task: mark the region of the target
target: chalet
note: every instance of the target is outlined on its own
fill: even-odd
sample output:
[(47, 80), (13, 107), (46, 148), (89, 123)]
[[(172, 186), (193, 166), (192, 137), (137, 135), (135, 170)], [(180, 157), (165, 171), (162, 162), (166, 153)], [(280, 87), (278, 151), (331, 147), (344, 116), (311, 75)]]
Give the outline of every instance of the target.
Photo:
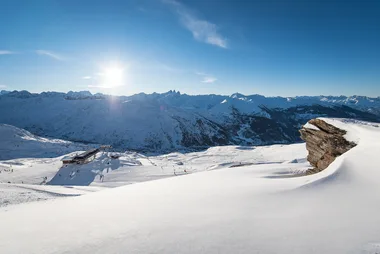
[(73, 157), (71, 156), (66, 156), (61, 159), (61, 160), (63, 164), (68, 164), (75, 163), (73, 161)]
[(94, 157), (100, 150), (100, 149), (96, 148), (98, 149), (92, 149), (82, 153), (78, 155), (72, 156), (74, 157), (67, 156), (61, 159), (61, 160), (63, 163), (64, 164), (83, 164), (88, 163), (90, 158)]

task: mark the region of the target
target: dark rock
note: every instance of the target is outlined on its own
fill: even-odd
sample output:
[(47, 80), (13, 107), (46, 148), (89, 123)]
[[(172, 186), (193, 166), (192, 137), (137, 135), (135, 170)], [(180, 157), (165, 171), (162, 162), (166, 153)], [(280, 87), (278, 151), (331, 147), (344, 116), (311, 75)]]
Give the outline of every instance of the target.
[(301, 137), (306, 143), (306, 147), (309, 153), (307, 158), (310, 163), (314, 168), (309, 170), (307, 173), (316, 173), (321, 171), (328, 167), (336, 158), (346, 152), (352, 148), (356, 146), (356, 144), (348, 141), (343, 137), (347, 132), (338, 128), (320, 119), (313, 119), (307, 122), (319, 128), (319, 130), (316, 130), (303, 127), (300, 131)]

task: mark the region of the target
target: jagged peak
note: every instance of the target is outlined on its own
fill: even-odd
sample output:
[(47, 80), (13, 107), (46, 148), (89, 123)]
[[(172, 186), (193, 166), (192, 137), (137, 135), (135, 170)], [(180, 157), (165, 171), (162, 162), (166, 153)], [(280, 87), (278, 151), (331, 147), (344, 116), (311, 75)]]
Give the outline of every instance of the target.
[(229, 97), (236, 99), (244, 97), (246, 97), (246, 96), (240, 93), (235, 93), (233, 94)]

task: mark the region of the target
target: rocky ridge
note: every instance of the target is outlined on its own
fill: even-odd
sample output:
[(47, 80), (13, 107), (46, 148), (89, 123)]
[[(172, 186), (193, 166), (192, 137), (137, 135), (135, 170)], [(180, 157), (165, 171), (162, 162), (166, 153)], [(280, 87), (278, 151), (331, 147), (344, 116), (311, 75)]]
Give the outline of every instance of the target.
[(355, 142), (350, 142), (346, 140), (344, 136), (346, 133), (346, 131), (338, 128), (320, 119), (311, 119), (300, 131), (301, 137), (306, 143), (306, 148), (309, 153), (307, 158), (313, 168), (308, 170), (308, 174), (316, 173), (321, 171), (325, 169), (339, 156), (356, 146)]

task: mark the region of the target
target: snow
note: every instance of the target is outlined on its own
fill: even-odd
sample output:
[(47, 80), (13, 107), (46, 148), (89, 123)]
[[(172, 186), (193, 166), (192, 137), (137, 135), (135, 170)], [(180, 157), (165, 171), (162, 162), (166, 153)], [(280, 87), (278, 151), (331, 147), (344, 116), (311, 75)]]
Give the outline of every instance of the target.
[(66, 154), (73, 151), (82, 150), (87, 150), (90, 146), (79, 143), (70, 142), (58, 139), (53, 139), (45, 138), (34, 135), (27, 131), (10, 125), (4, 124), (0, 124), (0, 160), (15, 159), (15, 158), (40, 157), (40, 158), (47, 157), (56, 157), (60, 155)]
[[(189, 174), (114, 188), (78, 196), (7, 206), (0, 209), (1, 226), (0, 248), (3, 253), (283, 253), (378, 253), (380, 244), (380, 203), (379, 186), (380, 172), (377, 165), (377, 158), (380, 151), (380, 129), (374, 124), (355, 121), (333, 119), (328, 121), (348, 131), (348, 137), (361, 137), (356, 140), (358, 145), (338, 158), (325, 170), (317, 174), (299, 177), (289, 177), (283, 173), (301, 163), (289, 163), (296, 159), (301, 161), (306, 154), (304, 144), (262, 147), (215, 147), (201, 153), (180, 154), (175, 153), (165, 156), (145, 157), (142, 164), (170, 165), (170, 161), (180, 160), (193, 165), (195, 169), (204, 169), (214, 163), (214, 168), (195, 174)], [(246, 162), (260, 162), (259, 155), (263, 156), (263, 164), (256, 164), (228, 167), (242, 159)]]
[(57, 186), (40, 185), (18, 184), (6, 184), (0, 183), (0, 207), (6, 207), (10, 205), (14, 205), (31, 202), (40, 201), (58, 198), (63, 197), (69, 197), (78, 196), (96, 191), (101, 190), (105, 188), (99, 187), (93, 187), (69, 186), (65, 187)]
[(308, 122), (309, 123), (307, 123), (302, 127), (314, 130), (319, 130), (317, 131), (321, 130), (316, 126)]
[(111, 96), (98, 93), (94, 94), (88, 91), (78, 91), (80, 92), (70, 91), (68, 93), (48, 92), (42, 92), (41, 94), (31, 93), (27, 91), (15, 91), (11, 92), (2, 90), (0, 96), (4, 96), (3, 101), (10, 97), (17, 98), (22, 98), (39, 97), (39, 95), (46, 97), (64, 98), (72, 100), (93, 99), (121, 99), (122, 102), (131, 101), (142, 101), (147, 102), (157, 100), (167, 105), (193, 109), (208, 109), (211, 103), (212, 107), (217, 107), (221, 104), (230, 104), (236, 107), (243, 106), (238, 109), (244, 112), (257, 112), (257, 106), (264, 105), (270, 108), (285, 108), (303, 105), (311, 105), (315, 104), (328, 105), (342, 105), (353, 106), (357, 108), (364, 109), (371, 107), (380, 108), (380, 97), (374, 98), (363, 96), (307, 96), (285, 97), (266, 97), (258, 94), (250, 95), (245, 95), (238, 93), (233, 94), (230, 96), (209, 94), (211, 95), (189, 95), (178, 92), (172, 91), (160, 94), (156, 93), (150, 94), (141, 93), (130, 96)]
[[(89, 143), (110, 144), (121, 149), (131, 149), (141, 151), (154, 151), (167, 152), (187, 148), (205, 147), (211, 144), (244, 144), (252, 141), (243, 139), (236, 133), (234, 124), (241, 118), (244, 124), (249, 124), (251, 118), (261, 116), (272, 119), (279, 127), (279, 120), (275, 115), (271, 116), (264, 108), (284, 110), (294, 107), (321, 105), (327, 107), (345, 105), (368, 112), (372, 112), (373, 119), (380, 115), (380, 98), (374, 98), (355, 96), (349, 97), (313, 96), (293, 97), (289, 98), (279, 97), (267, 97), (259, 95), (245, 95), (236, 93), (230, 96), (218, 95), (196, 95), (192, 96), (171, 91), (163, 94), (138, 94), (130, 96), (114, 96), (98, 94), (94, 95), (87, 91), (62, 93), (52, 92), (45, 92), (38, 94), (25, 91), (15, 91), (8, 93), (1, 93), (0, 98), (0, 123), (5, 123), (26, 129), (38, 135)], [(322, 115), (318, 110), (304, 111), (296, 111), (294, 118), (300, 123)], [(258, 146), (268, 140), (261, 140), (259, 134), (257, 139), (254, 131), (250, 133), (250, 139)], [(288, 142), (296, 139), (287, 133), (289, 138), (279, 137), (275, 142)]]
[(356, 143), (360, 143), (359, 142), (362, 137), (362, 133), (361, 135), (363, 129), (373, 130), (375, 128), (379, 128), (380, 124), (376, 123), (367, 122), (353, 119), (348, 119), (326, 118), (318, 118), (325, 121), (330, 124), (342, 129), (346, 130), (347, 132), (344, 136), (346, 140)]
[[(306, 154), (303, 144), (292, 145), (290, 150), (288, 146), (278, 145), (258, 147), (245, 147), (237, 146), (213, 147), (202, 152), (184, 153), (174, 153), (162, 155), (153, 155), (149, 156), (134, 152), (117, 153), (113, 152), (99, 152), (94, 160), (87, 164), (79, 165), (63, 165), (61, 160), (79, 153), (85, 148), (90, 148), (83, 144), (39, 137), (21, 129), (7, 125), (0, 125), (0, 133), (4, 134), (0, 139), (0, 144), (3, 149), (2, 157), (9, 159), (0, 161), (0, 183), (4, 183), (0, 189), (1, 207), (26, 202), (44, 200), (63, 196), (69, 194), (67, 190), (82, 188), (88, 193), (88, 186), (97, 190), (104, 188), (111, 188), (130, 184), (188, 174), (217, 169), (232, 167), (240, 167), (250, 165), (257, 165), (265, 163), (277, 164), (288, 163), (295, 160), (304, 162), (289, 168), (285, 166), (283, 174), (289, 174), (300, 173), (307, 169), (307, 164), (304, 159)], [(32, 189), (25, 191), (25, 185), (49, 188), (49, 191)], [(55, 157), (65, 152), (69, 152), (77, 149), (77, 151)], [(118, 159), (112, 159), (116, 154)], [(85, 193), (74, 192), (78, 195)], [(50, 159), (43, 156), (50, 156)]]
[[(6, 183), (9, 182), (17, 184), (43, 184), (45, 176), (47, 185), (115, 187), (135, 183), (193, 173), (223, 168), (265, 164), (282, 164), (294, 160), (304, 161), (301, 164), (295, 165), (291, 168), (286, 166), (285, 172), (301, 172), (307, 169), (308, 164), (305, 162), (306, 152), (304, 144), (296, 144), (292, 145), (278, 145), (255, 147), (227, 146), (223, 147), (212, 147), (202, 152), (182, 153), (173, 153), (162, 155), (157, 155), (147, 156), (139, 153), (129, 152), (121, 153), (101, 152), (97, 154), (95, 159), (87, 164), (79, 165), (75, 164), (66, 166), (62, 164), (61, 159), (67, 156), (73, 155), (77, 152), (54, 158), (24, 158), (2, 161), (0, 161), (0, 182)], [(112, 160), (111, 156), (117, 154), (121, 157)], [(102, 174), (104, 177), (103, 181), (99, 181)]]

